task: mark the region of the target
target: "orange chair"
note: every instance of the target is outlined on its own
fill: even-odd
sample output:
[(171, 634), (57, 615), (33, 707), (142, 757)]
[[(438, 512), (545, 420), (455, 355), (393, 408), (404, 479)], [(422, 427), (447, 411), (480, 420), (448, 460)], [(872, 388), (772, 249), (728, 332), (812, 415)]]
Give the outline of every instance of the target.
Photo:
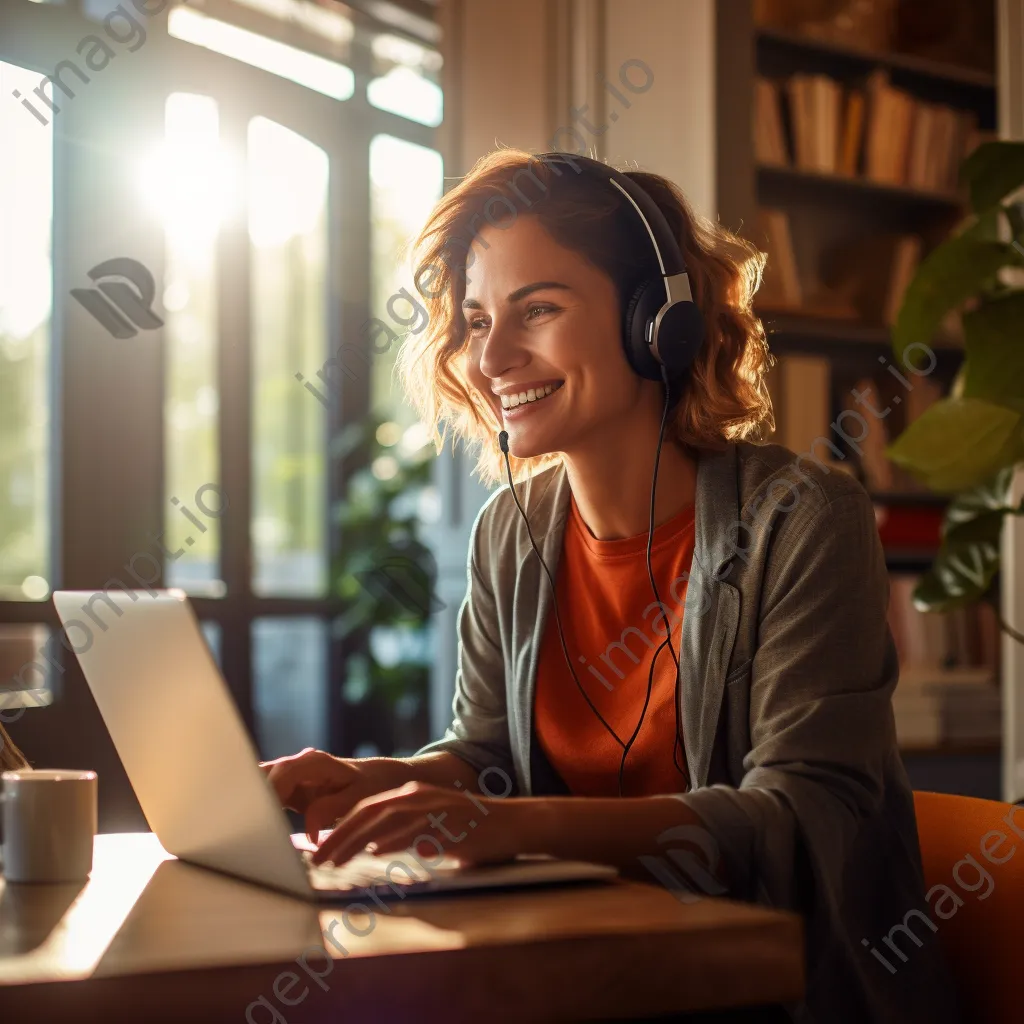
[(915, 806), (924, 873), (931, 912), (944, 955), (959, 991), (965, 1024), (986, 1024), (1024, 1020), (1024, 996), (1018, 978), (1024, 964), (1024, 806), (953, 795), (914, 791)]

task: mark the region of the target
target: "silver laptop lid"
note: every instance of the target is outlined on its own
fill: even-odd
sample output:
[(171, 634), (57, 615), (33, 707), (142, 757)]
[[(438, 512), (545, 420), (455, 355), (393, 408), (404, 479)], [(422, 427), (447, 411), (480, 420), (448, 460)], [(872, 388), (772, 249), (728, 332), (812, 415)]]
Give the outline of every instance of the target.
[(172, 589), (139, 595), (113, 588), (105, 592), (55, 591), (54, 605), (150, 826), (168, 852), (186, 860), (303, 896), (312, 892), (302, 859), (291, 843), (289, 822), (257, 764), (258, 756), (184, 593)]

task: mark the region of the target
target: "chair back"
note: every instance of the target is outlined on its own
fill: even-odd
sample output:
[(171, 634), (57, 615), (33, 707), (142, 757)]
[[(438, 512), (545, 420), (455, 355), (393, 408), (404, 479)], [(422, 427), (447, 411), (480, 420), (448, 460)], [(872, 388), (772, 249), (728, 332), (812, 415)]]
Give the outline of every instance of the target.
[(936, 925), (941, 947), (959, 993), (965, 1024), (984, 1024), (1021, 1019), (1023, 1004), (1018, 974), (1024, 967), (1024, 806), (954, 795), (915, 791), (914, 798), (930, 918)]

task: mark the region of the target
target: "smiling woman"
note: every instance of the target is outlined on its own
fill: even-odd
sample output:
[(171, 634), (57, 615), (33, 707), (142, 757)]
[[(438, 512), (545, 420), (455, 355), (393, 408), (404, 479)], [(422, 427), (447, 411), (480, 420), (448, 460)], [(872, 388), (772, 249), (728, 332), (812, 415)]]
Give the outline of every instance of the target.
[[(398, 359), (404, 385), (426, 421), (479, 446), (478, 470), (489, 483), (501, 478), (501, 464), (495, 436), (505, 423), (523, 423), (524, 429), (509, 430), (515, 472), (533, 472), (560, 460), (558, 445), (527, 451), (524, 414), (509, 415), (537, 383), (561, 389), (564, 378), (555, 372), (542, 380), (507, 379), (484, 381), (483, 367), (471, 365), (472, 353), (499, 313), (484, 308), (474, 280), (497, 262), (514, 287), (503, 297), (500, 328), (503, 336), (512, 317), (543, 341), (547, 358), (573, 358), (607, 379), (618, 378), (620, 393), (635, 390), (657, 396), (661, 386), (632, 379), (619, 339), (622, 320), (637, 287), (659, 268), (649, 245), (638, 253), (636, 214), (604, 185), (517, 150), (500, 150), (479, 161), (471, 176), (442, 199), (418, 241), (418, 282), (430, 271), (431, 289), (425, 292), (430, 328), (404, 345)], [(682, 237), (694, 299), (706, 309), (707, 343), (692, 369), (690, 383), (670, 422), (668, 436), (711, 446), (758, 434), (761, 427), (773, 424), (764, 376), (769, 358), (762, 327), (750, 307), (765, 257), (733, 234), (694, 215), (680, 189), (658, 175), (634, 172), (630, 175), (664, 208), (672, 234)], [(553, 240), (562, 254), (551, 252), (552, 277), (542, 276), (537, 254), (548, 251)], [(452, 245), (475, 240), (460, 262), (453, 259)], [(574, 396), (566, 391), (558, 424), (569, 413)], [(566, 254), (586, 251), (586, 261), (565, 261)], [(552, 350), (551, 339), (561, 339), (565, 349)], [(579, 262), (570, 278), (561, 271)], [(496, 259), (492, 250), (497, 239), (502, 245)], [(499, 217), (489, 213), (500, 198)], [(592, 395), (604, 390), (595, 378)], [(591, 344), (580, 345), (582, 329)]]
[[(807, 998), (780, 1017), (806, 1024), (953, 1024), (956, 1007), (937, 944), (926, 934), (898, 980), (879, 970), (861, 943), (925, 897), (913, 799), (896, 744), (891, 698), (899, 672), (887, 619), (888, 577), (870, 498), (857, 481), (814, 458), (759, 439), (773, 419), (764, 379), (772, 359), (751, 304), (765, 260), (752, 246), (694, 214), (677, 186), (657, 173), (621, 172), (581, 156), (501, 150), (482, 159), (437, 205), (416, 243), (418, 284), (430, 271), (429, 327), (401, 348), (398, 369), (425, 422), (477, 447), (479, 474), (489, 482), (508, 479), (479, 512), (468, 547), (467, 594), (458, 616), (459, 648), (452, 721), (444, 736), (409, 759), (339, 759), (311, 750), (269, 769), (283, 803), (307, 814), (307, 826), (337, 825), (313, 856), (317, 862), (347, 858), (367, 843), (384, 855), (419, 841), (425, 826), (462, 833), (456, 855), (475, 862), (535, 853), (644, 869), (675, 890), (678, 878), (660, 852), (683, 870), (680, 887), (788, 908), (804, 915), (807, 938)], [(515, 782), (508, 799), (473, 798), (478, 773), (491, 766)], [(452, 242), (471, 238), (461, 259), (452, 258)], [(795, 467), (802, 485), (777, 491)]]

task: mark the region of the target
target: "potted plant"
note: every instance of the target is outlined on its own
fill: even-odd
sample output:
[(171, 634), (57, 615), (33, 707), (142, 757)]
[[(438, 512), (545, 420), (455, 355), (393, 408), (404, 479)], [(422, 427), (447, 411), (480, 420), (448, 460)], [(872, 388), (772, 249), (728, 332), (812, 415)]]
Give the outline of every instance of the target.
[[(971, 214), (958, 232), (931, 251), (909, 285), (892, 334), (893, 349), (900, 362), (909, 345), (928, 343), (949, 312), (962, 311), (965, 356), (949, 395), (933, 405), (888, 446), (887, 455), (936, 492), (952, 496), (944, 517), (941, 545), (933, 564), (914, 590), (914, 603), (921, 611), (947, 611), (985, 599), (998, 609), (995, 579), (1000, 563), (1000, 541), (1004, 515), (1024, 515), (1024, 503), (1009, 504), (1014, 468), (1024, 460), (1024, 288), (1020, 268), (1024, 266), (1024, 206), (1013, 198), (1024, 183), (1024, 143), (999, 141), (982, 144), (964, 162), (959, 172), (970, 198)], [(1000, 628), (1024, 643), (1024, 634), (999, 616)]]

